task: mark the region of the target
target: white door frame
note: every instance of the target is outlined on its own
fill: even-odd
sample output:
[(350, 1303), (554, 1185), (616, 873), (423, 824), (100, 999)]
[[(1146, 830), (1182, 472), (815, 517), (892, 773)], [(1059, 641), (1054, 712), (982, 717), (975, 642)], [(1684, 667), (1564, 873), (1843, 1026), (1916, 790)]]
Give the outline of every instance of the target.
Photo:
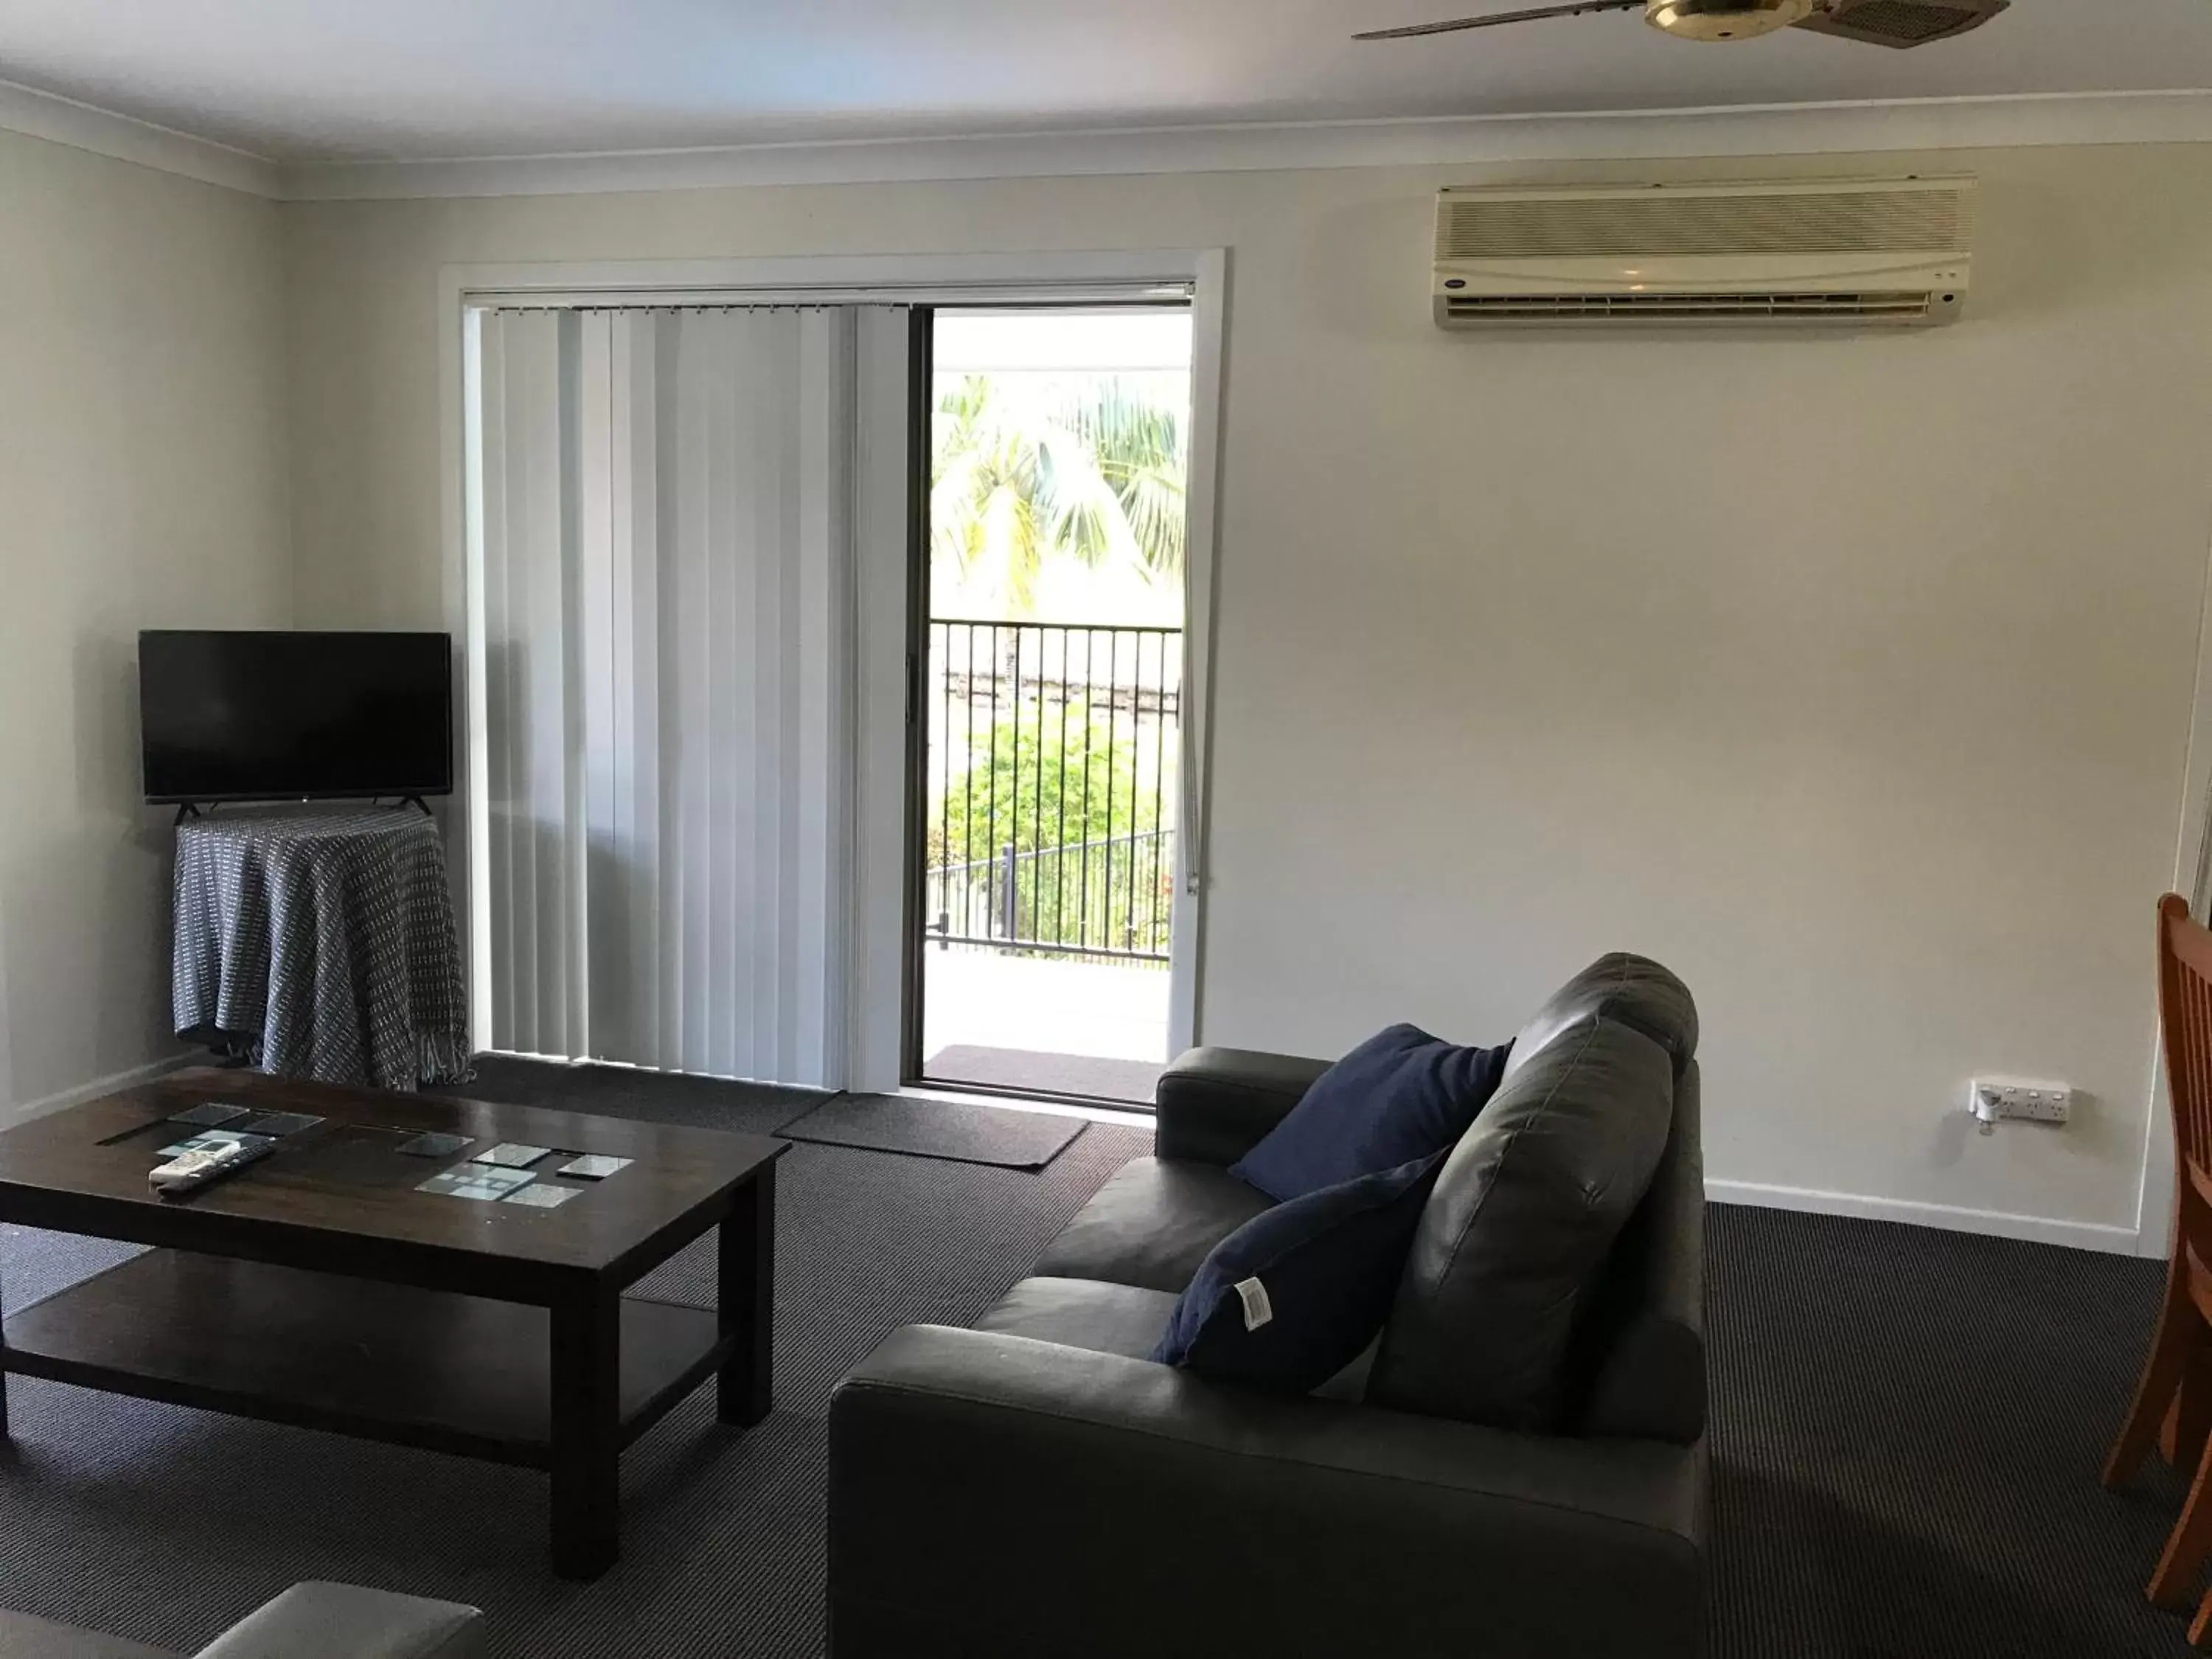
[[(2209, 564), (2201, 610), (2197, 668), (2179, 812), (2179, 827), (2172, 890), (2189, 897), (2198, 921), (2204, 921), (2212, 894), (2201, 890), (2208, 859), (2211, 859), (2212, 807), (2212, 564)], [(2177, 1193), (2173, 1137), (2154, 981), (2148, 1021), (2150, 1038), (2149, 1087), (2137, 1221), (2136, 1254), (2161, 1259), (2168, 1255)], [(2146, 948), (2154, 938), (2148, 902), (2142, 915)], [(2147, 969), (2153, 959), (2147, 947), (2143, 961)]]
[[(1149, 283), (1190, 295), (1193, 320), (1191, 471), (1188, 489), (1178, 870), (1171, 923), (1170, 1052), (1179, 1052), (1200, 1041), (1208, 829), (1212, 647), (1228, 270), (1224, 248), (957, 255), (874, 255), (445, 265), (437, 275), (445, 616), (448, 629), (465, 644), (456, 662), (462, 787), (446, 830), (470, 991), (471, 1046), (482, 1049), (489, 1040), (487, 1005), (477, 990), (489, 973), (489, 896), (477, 876), (489, 849), (476, 805), (485, 785), (479, 576), (470, 556), (473, 391), (465, 337), (470, 311), (503, 300), (544, 304), (751, 302), (951, 305), (1030, 301), (1126, 300)], [(900, 1086), (899, 1029), (898, 975), (870, 969), (892, 939), (904, 951), (903, 884), (881, 881), (882, 824), (896, 824), (902, 848), (907, 788), (905, 742), (872, 741), (887, 720), (904, 733), (904, 673), (865, 676), (858, 690), (854, 805), (855, 918), (848, 1015), (847, 1087), (886, 1092)], [(905, 549), (895, 579), (863, 547), (861, 641), (878, 642), (896, 600), (897, 638), (906, 639)]]

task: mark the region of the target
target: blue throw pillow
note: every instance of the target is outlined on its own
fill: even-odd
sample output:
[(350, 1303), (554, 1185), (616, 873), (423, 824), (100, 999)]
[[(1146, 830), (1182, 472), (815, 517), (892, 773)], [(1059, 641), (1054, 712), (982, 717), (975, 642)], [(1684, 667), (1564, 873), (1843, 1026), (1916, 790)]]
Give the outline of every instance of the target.
[(1277, 1200), (1285, 1200), (1451, 1148), (1500, 1085), (1512, 1045), (1486, 1049), (1455, 1046), (1403, 1023), (1391, 1027), (1353, 1048), (1313, 1084), (1298, 1104), (1230, 1171)]
[(1281, 1391), (1310, 1393), (1357, 1358), (1381, 1329), (1391, 1308), (1415, 1229), (1445, 1154), (1439, 1153), (1275, 1206), (1229, 1234), (1206, 1258), (1178, 1302), (1152, 1359), (1212, 1378)]

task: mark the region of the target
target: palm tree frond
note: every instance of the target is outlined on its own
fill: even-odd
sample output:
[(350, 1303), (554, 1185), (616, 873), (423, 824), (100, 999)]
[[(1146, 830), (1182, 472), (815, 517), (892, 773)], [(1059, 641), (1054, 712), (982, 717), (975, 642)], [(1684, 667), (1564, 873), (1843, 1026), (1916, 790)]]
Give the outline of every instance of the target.
[(1185, 553), (1188, 385), (1177, 377), (1111, 375), (1041, 385), (1015, 378), (969, 374), (940, 383), (934, 404), (930, 496), (933, 550), (955, 562), (964, 582), (981, 581), (999, 599), (1026, 605), (1045, 560), (1062, 556), (1091, 567), (1120, 564), (1154, 581), (1180, 575)]

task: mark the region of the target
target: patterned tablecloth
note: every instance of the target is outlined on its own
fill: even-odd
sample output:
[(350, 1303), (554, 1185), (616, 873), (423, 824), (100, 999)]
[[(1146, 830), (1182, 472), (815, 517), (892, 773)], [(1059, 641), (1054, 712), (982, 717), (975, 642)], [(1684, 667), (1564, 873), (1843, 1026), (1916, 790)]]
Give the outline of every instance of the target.
[(404, 1091), (471, 1076), (465, 990), (439, 829), (427, 814), (409, 808), (229, 810), (178, 825), (174, 878), (173, 1018), (179, 1035), (201, 1035), (212, 1026), (269, 1073)]

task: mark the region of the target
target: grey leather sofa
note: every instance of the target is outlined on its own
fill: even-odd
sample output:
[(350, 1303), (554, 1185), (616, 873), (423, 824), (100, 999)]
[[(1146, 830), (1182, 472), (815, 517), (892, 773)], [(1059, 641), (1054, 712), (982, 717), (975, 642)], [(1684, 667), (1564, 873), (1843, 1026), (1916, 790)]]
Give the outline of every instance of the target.
[[(834, 1659), (942, 1653), (1037, 1656), (1282, 1654), (1687, 1659), (1700, 1651), (1707, 1476), (1696, 1014), (1686, 989), (1656, 963), (1615, 955), (1577, 975), (1520, 1032), (1504, 1084), (1445, 1164), (1421, 1224), (1389, 1324), (1370, 1354), (1312, 1396), (1273, 1395), (1215, 1383), (1146, 1360), (1183, 1285), (1212, 1245), (1268, 1201), (1225, 1173), (1325, 1069), (1323, 1062), (1215, 1048), (1184, 1055), (1159, 1085), (1156, 1155), (1126, 1166), (975, 1329), (913, 1326), (896, 1333), (842, 1383), (830, 1405), (829, 1607)], [(1498, 1224), (1565, 1235), (1608, 1204), (1606, 1139), (1656, 1122), (1649, 1186), (1581, 1284), (1481, 1279), (1480, 1244)], [(1519, 1176), (1548, 1164), (1548, 1210)], [(1547, 1333), (1506, 1352), (1495, 1331)]]
[[(311, 1582), (294, 1586), (200, 1650), (195, 1659), (477, 1659), (484, 1650), (481, 1613), (472, 1607), (342, 1584)], [(20, 1613), (0, 1611), (0, 1656), (7, 1659), (180, 1659), (165, 1650)]]

